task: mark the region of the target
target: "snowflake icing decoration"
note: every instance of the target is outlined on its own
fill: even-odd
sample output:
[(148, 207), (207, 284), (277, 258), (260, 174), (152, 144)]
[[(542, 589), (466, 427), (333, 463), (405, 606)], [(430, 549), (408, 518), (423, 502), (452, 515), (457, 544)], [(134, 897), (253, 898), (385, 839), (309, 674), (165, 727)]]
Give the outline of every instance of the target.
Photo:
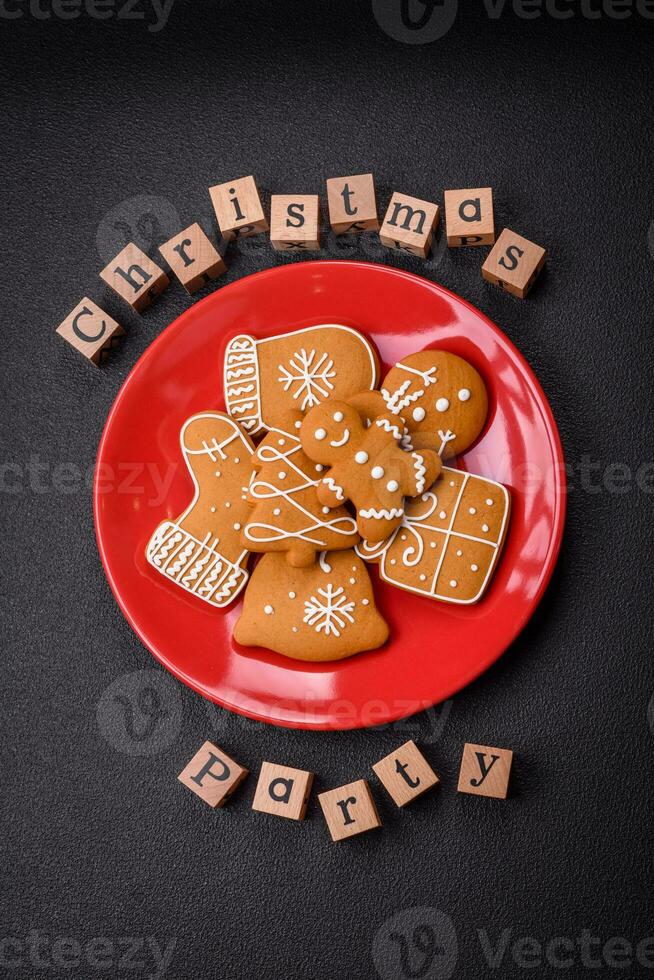
[(305, 611), (304, 622), (314, 627), (317, 633), (323, 631), (327, 637), (331, 634), (340, 638), (340, 631), (346, 627), (347, 622), (354, 623), (352, 612), (355, 605), (355, 601), (349, 601), (342, 587), (334, 588), (332, 584), (328, 584), (326, 588), (318, 588), (318, 597), (312, 596), (309, 600), (305, 600)]
[(278, 379), (283, 386), (285, 392), (291, 390), (293, 399), (297, 400), (302, 399), (300, 407), (303, 412), (319, 403), (321, 399), (327, 398), (334, 387), (330, 379), (336, 376), (333, 361), (326, 352), (319, 357), (314, 349), (309, 352), (303, 349), (293, 355), (289, 362), (289, 369), (281, 365), (277, 365), (281, 375)]

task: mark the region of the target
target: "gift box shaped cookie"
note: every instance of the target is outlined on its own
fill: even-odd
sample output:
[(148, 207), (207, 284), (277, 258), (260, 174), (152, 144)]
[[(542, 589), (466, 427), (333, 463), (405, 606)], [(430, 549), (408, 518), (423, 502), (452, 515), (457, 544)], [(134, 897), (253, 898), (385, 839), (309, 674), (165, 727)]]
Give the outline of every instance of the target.
[(380, 546), (372, 546), (362, 542), (355, 550), (368, 561), (378, 561), (382, 579), (405, 590), (449, 603), (472, 604), (482, 597), (496, 567), (508, 526), (510, 510), (510, 497), (506, 488), (499, 483), (444, 466), (440, 476), (428, 491), (416, 499), (407, 501), (403, 521), (390, 538)]

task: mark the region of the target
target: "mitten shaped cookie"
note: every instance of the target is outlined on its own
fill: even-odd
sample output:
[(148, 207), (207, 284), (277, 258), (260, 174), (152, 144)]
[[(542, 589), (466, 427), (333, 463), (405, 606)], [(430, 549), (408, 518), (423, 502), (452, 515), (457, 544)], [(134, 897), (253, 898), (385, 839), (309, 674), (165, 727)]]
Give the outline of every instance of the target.
[[(402, 416), (410, 433), (412, 445), (415, 449), (435, 448), (444, 460), (464, 452), (478, 437), (486, 420), (488, 405), (487, 392), (482, 378), (473, 366), (458, 356), (442, 350), (427, 350), (406, 356), (392, 368), (383, 380), (381, 391), (388, 412)], [(361, 398), (366, 405), (369, 401), (364, 394)]]
[(339, 325), (320, 325), (269, 338), (259, 340), (247, 335), (237, 336), (228, 343), (224, 363), (224, 387), (227, 411), (249, 434), (254, 435), (264, 429), (283, 427), (285, 419), (291, 411), (305, 412), (329, 398), (345, 398), (358, 392), (374, 388), (378, 379), (378, 359), (369, 341), (354, 329)]
[(156, 529), (146, 548), (146, 556), (151, 565), (169, 581), (216, 607), (223, 607), (233, 600), (246, 583), (248, 576), (246, 567), (248, 552), (241, 542), (241, 529), (250, 513), (245, 494), (252, 472), (253, 444), (233, 420), (221, 413), (202, 413), (189, 418), (181, 429), (180, 440), (184, 459), (193, 479), (195, 492), (192, 502), (178, 519), (165, 521)]
[(357, 409), (345, 402), (331, 401), (313, 408), (301, 423), (300, 436), (303, 450), (311, 460), (329, 467), (318, 489), (319, 500), (327, 507), (334, 508), (350, 500), (357, 510), (357, 527), (362, 537), (369, 542), (382, 541), (398, 526), (404, 516), (404, 497), (422, 494), (440, 474), (441, 462), (436, 452), (427, 450), (418, 452), (403, 450), (400, 445), (406, 433), (403, 419), (389, 414), (378, 417), (366, 428)]
[(248, 502), (253, 505), (243, 529), (241, 539), (245, 547), (254, 552), (285, 551), (290, 564), (296, 567), (305, 567), (314, 564), (318, 552), (353, 548), (360, 541), (355, 522), (343, 505), (332, 510), (319, 501), (317, 491), (324, 467), (310, 460), (303, 451), (298, 436), (283, 429), (272, 429), (259, 445), (253, 459), (256, 472), (252, 476), (248, 491)]
[(242, 614), (234, 629), (234, 639), (245, 646), (265, 647), (295, 659), (310, 661), (334, 661), (381, 646), (388, 638), (388, 626), (376, 608), (370, 578), (364, 564), (352, 550), (319, 554), (319, 560), (309, 568), (293, 568), (282, 554), (266, 554), (259, 560), (245, 593)]

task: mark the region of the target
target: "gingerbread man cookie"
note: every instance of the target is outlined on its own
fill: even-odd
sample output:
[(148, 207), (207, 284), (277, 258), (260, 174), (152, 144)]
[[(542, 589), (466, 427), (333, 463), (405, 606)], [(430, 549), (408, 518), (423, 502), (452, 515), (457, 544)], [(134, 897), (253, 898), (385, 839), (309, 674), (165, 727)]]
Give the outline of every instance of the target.
[(283, 427), (290, 411), (305, 412), (329, 398), (345, 398), (358, 392), (374, 388), (378, 379), (378, 358), (370, 342), (354, 329), (340, 325), (320, 325), (269, 338), (257, 339), (248, 335), (237, 336), (229, 342), (224, 358), (224, 387), (227, 411), (251, 435), (270, 428)]
[[(310, 460), (303, 451), (297, 434), (291, 434), (284, 429), (272, 429), (259, 445), (254, 458), (255, 471), (252, 476), (247, 497), (253, 508), (243, 528), (241, 540), (245, 547), (254, 552), (285, 551), (290, 564), (296, 567), (305, 567), (313, 564), (318, 552), (353, 548), (360, 541), (355, 522), (343, 505), (332, 510), (319, 501), (317, 491), (324, 467)], [(295, 421), (300, 425), (299, 416)]]
[(388, 626), (376, 608), (370, 578), (364, 564), (353, 550), (320, 553), (318, 561), (308, 568), (293, 568), (282, 553), (264, 555), (256, 566), (244, 595), (243, 612), (234, 629), (234, 638), (238, 643), (248, 646), (265, 647), (295, 659), (310, 661), (334, 661), (381, 646), (388, 638)]
[(318, 489), (318, 498), (326, 507), (335, 508), (350, 500), (357, 509), (357, 527), (362, 537), (369, 542), (381, 542), (398, 526), (404, 515), (404, 497), (420, 495), (429, 487), (440, 472), (441, 462), (437, 454), (429, 450), (417, 452), (404, 450), (399, 446), (406, 434), (403, 419), (390, 414), (380, 415), (367, 430), (357, 409), (345, 402), (331, 400), (310, 410), (299, 429), (303, 451), (313, 461), (329, 467)]
[[(410, 433), (414, 448), (435, 448), (443, 459), (449, 459), (466, 450), (478, 437), (486, 420), (488, 405), (487, 392), (482, 378), (473, 366), (458, 356), (443, 350), (425, 350), (405, 357), (390, 370), (382, 383), (381, 392), (387, 411), (402, 416)], [(362, 400), (367, 405), (370, 400), (363, 393)]]
[(368, 561), (379, 561), (382, 579), (405, 590), (450, 603), (469, 604), (476, 602), (482, 597), (496, 568), (507, 530), (510, 510), (510, 499), (507, 489), (497, 482), (444, 466), (440, 476), (428, 490), (418, 498), (407, 502), (403, 520), (390, 539), (380, 545), (361, 542), (356, 551)]
[(245, 492), (253, 470), (252, 459), (255, 447), (234, 421), (224, 414), (207, 412), (196, 415), (187, 420), (180, 433), (182, 453), (195, 485), (195, 496), (180, 518), (165, 521), (158, 526), (146, 548), (147, 561), (167, 580), (216, 607), (223, 607), (233, 600), (244, 586), (248, 578), (246, 567), (248, 552), (241, 542), (241, 530), (250, 514)]

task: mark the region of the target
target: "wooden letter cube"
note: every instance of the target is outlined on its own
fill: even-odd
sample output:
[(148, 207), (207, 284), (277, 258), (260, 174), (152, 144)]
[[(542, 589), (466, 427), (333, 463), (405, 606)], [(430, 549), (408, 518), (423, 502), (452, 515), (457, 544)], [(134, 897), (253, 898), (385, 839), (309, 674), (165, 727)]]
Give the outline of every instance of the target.
[(161, 253), (188, 293), (192, 294), (208, 282), (226, 271), (226, 264), (199, 224), (195, 223), (159, 247)]
[(501, 799), (505, 799), (508, 791), (508, 785), (513, 756), (512, 750), (465, 743), (463, 753), (458, 784), (458, 791), (471, 794)]
[(269, 227), (262, 206), (258, 190), (253, 176), (248, 176), (210, 187), (209, 191), (221, 233), (228, 241), (239, 237), (247, 237), (267, 231)]
[(137, 312), (142, 312), (151, 302), (153, 298), (163, 292), (169, 284), (169, 277), (151, 259), (134, 244), (130, 243), (99, 273), (102, 279)]
[(439, 777), (430, 766), (413, 741), (409, 740), (377, 763), (372, 768), (398, 807), (404, 806), (439, 783)]
[(430, 251), (433, 235), (439, 223), (439, 209), (438, 205), (394, 192), (390, 202), (380, 232), (380, 241), (386, 246), (409, 252), (425, 259)]
[(504, 229), (482, 266), (482, 275), (485, 280), (497, 285), (518, 298), (525, 298), (546, 261), (546, 250), (508, 229)]
[(227, 799), (248, 775), (248, 770), (237, 763), (218, 747), (207, 740), (177, 778), (212, 808), (222, 807)]
[(320, 215), (319, 210), (319, 199), (317, 195), (272, 195), (271, 200), (271, 243), (276, 250), (310, 251), (320, 249), (319, 234)]
[(495, 240), (492, 188), (478, 188), (465, 190), (446, 190), (444, 194), (445, 215), (447, 242), (449, 247), (473, 246), (492, 244)]
[(89, 298), (85, 297), (59, 326), (56, 331), (59, 334), (96, 366), (100, 364), (102, 359), (107, 356), (110, 349), (118, 344), (119, 340), (125, 333), (124, 329)]
[(318, 798), (333, 841), (339, 841), (381, 826), (381, 822), (366, 780), (359, 780), (350, 784), (320, 794)]
[(255, 810), (276, 815), (294, 820), (304, 820), (305, 813), (314, 778), (313, 773), (267, 762), (263, 762), (252, 807)]
[(330, 226), (336, 235), (379, 229), (375, 191), (373, 174), (364, 174), (347, 177), (331, 178), (326, 181)]

